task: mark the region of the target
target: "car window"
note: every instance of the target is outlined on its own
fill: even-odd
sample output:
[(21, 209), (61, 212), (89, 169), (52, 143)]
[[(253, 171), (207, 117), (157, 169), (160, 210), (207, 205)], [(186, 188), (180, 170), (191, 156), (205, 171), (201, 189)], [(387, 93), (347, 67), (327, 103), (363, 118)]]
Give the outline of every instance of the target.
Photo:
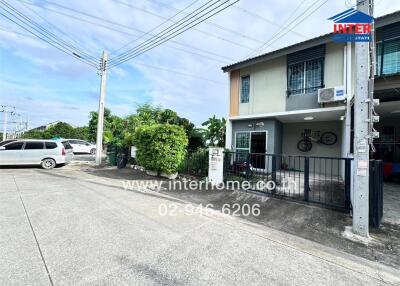
[(64, 141), (68, 143), (69, 141), (69, 144), (78, 144), (80, 143), (76, 140), (71, 140), (67, 141)]
[(5, 150), (18, 150), (22, 149), (22, 147), (24, 144), (24, 142), (13, 142), (15, 143), (10, 143), (4, 146), (5, 148)]
[(24, 151), (25, 150), (31, 150), (44, 149), (44, 143), (42, 141), (36, 142), (37, 141), (29, 142), (29, 141), (25, 143)]
[(53, 142), (45, 142), (45, 145), (46, 149), (53, 149), (57, 148), (57, 143)]
[(73, 149), (71, 145), (70, 144), (71, 140), (67, 141), (63, 141), (62, 143), (65, 149)]
[(10, 140), (5, 140), (0, 142), (0, 146), (4, 146), (4, 145), (14, 141), (15, 141), (17, 140), (8, 139)]

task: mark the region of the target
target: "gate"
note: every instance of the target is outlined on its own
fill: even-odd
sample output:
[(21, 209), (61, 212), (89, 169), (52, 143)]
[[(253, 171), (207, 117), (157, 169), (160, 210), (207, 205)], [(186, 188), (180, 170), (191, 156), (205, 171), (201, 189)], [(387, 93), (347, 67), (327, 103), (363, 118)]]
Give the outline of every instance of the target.
[(269, 195), (315, 203), (321, 205), (331, 208), (342, 210), (348, 212), (350, 208), (351, 158), (322, 157), (308, 156), (285, 155), (237, 152), (225, 152), (224, 163), (224, 180), (227, 187), (232, 186), (238, 186), (243, 189), (243, 182), (246, 182), (246, 188), (252, 190), (264, 193)]

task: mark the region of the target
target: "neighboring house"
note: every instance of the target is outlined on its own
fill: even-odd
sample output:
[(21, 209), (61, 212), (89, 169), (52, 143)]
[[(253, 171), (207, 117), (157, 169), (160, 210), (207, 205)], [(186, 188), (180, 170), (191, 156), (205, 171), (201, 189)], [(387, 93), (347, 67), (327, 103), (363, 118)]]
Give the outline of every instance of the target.
[(60, 121), (56, 121), (54, 122), (53, 122), (37, 127), (30, 130), (28, 131), (44, 131), (53, 126), (56, 125), (56, 124), (62, 122)]
[[(355, 43), (341, 43), (332, 41), (332, 34), (328, 34), (223, 67), (223, 72), (229, 72), (230, 80), (229, 115), (227, 123), (226, 148), (240, 152), (320, 156), (329, 157), (352, 157), (352, 101), (355, 90)], [(375, 126), (382, 136), (376, 142), (377, 152), (373, 157), (400, 164), (400, 11), (375, 19), (377, 63), (374, 96), (382, 102), (376, 109), (381, 118)], [(325, 145), (314, 142), (310, 151), (301, 153), (297, 143), (302, 139), (304, 132), (316, 138), (326, 132), (334, 132), (338, 141), (332, 145)], [(319, 102), (319, 89), (336, 88), (336, 94), (340, 100), (334, 102), (335, 89), (322, 91), (320, 101), (327, 95), (333, 97), (324, 103)], [(256, 167), (263, 169), (265, 165)]]

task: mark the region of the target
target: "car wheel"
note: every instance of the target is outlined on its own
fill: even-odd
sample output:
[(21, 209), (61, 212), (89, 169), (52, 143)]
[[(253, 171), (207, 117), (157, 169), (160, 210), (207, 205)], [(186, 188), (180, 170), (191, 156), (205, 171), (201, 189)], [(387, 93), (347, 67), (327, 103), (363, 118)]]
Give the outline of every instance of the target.
[(41, 168), (47, 169), (51, 169), (55, 167), (56, 165), (56, 163), (54, 159), (53, 159), (48, 158), (43, 160), (41, 166), (43, 167)]
[(97, 154), (96, 153), (96, 149), (94, 148), (90, 150), (90, 154), (93, 155)]

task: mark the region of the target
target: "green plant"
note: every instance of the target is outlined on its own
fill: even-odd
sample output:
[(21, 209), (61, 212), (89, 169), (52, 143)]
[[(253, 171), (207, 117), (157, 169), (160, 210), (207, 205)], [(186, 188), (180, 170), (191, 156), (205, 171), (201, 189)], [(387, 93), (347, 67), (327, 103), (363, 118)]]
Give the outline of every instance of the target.
[(207, 141), (210, 146), (219, 147), (224, 147), (225, 143), (225, 137), (226, 119), (224, 118), (218, 119), (214, 114), (214, 116), (210, 118), (202, 124), (202, 126), (206, 126), (207, 130), (206, 129), (205, 136)]
[(148, 170), (171, 174), (177, 172), (178, 169), (185, 156), (188, 139), (184, 129), (180, 126), (168, 124), (154, 124), (149, 126), (143, 125), (136, 128), (133, 142), (137, 148), (137, 160), (139, 164)]

